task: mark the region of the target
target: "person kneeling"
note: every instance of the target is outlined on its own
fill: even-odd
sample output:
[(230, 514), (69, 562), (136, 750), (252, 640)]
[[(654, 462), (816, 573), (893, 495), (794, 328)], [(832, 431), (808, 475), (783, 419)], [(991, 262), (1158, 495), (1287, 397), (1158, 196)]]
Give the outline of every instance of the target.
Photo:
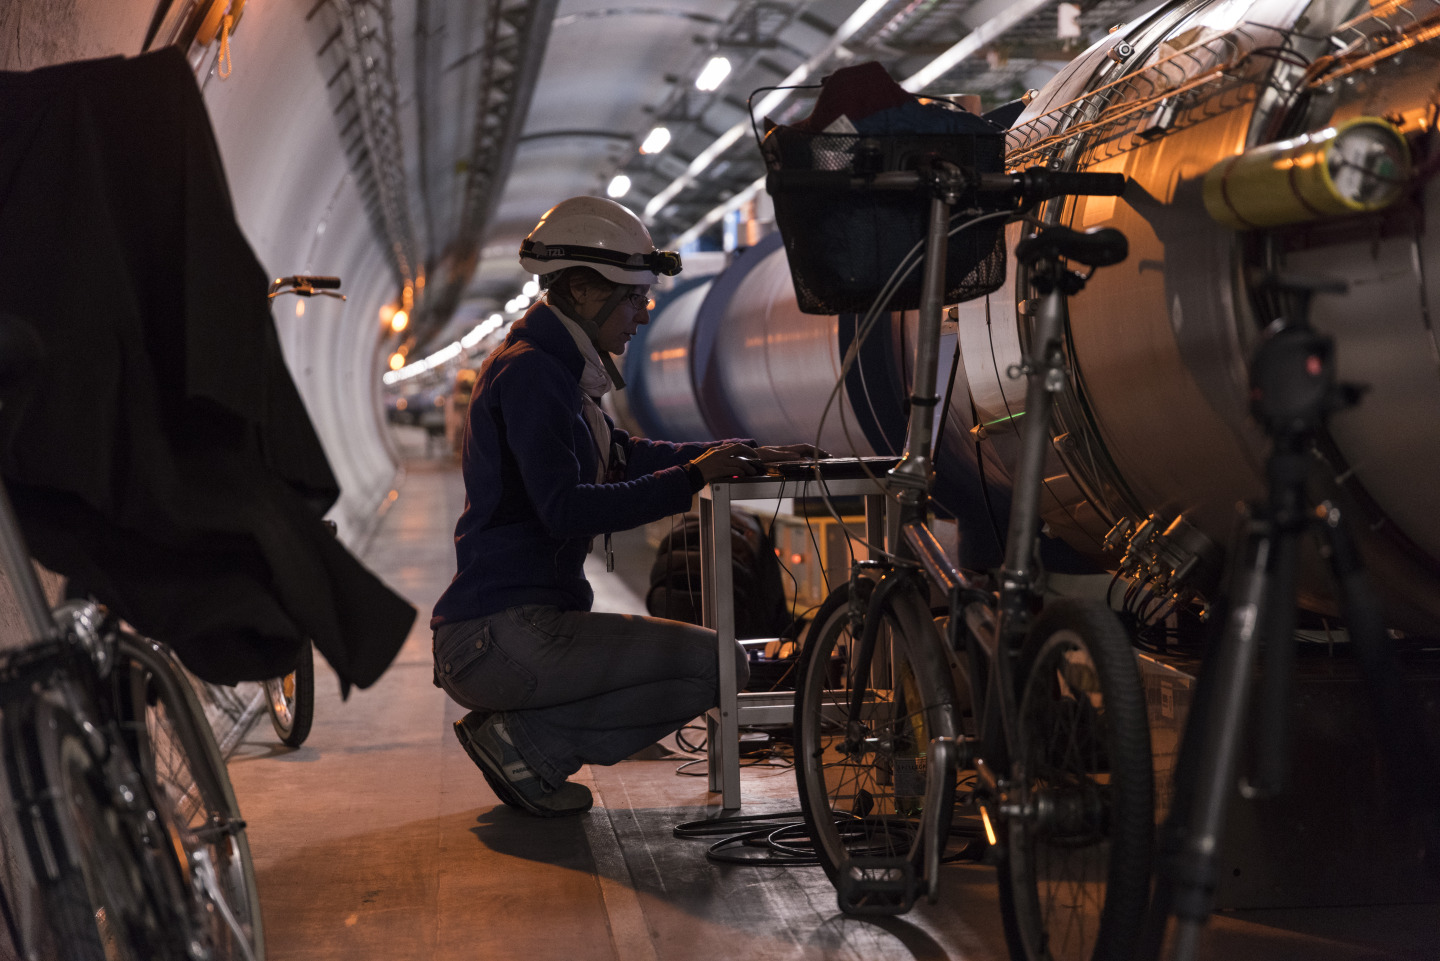
[[(638, 438), (616, 428), (598, 404), (605, 392), (624, 385), (613, 361), (648, 318), (649, 288), (661, 274), (679, 273), (679, 255), (655, 249), (646, 229), (632, 212), (611, 200), (579, 196), (550, 209), (521, 246), (520, 265), (540, 277), (547, 296), (515, 324), (478, 373), (461, 451), (466, 503), (455, 530), (457, 573), (433, 609), (435, 682), (470, 713), (454, 724), (457, 737), (501, 801), (535, 816), (550, 817), (581, 813), (593, 804), (590, 790), (567, 779), (585, 763), (612, 764), (668, 735), (718, 703), (717, 638), (710, 629), (659, 618), (592, 612), (593, 592), (582, 568), (596, 538), (686, 511), (697, 491), (716, 478), (758, 473), (764, 463), (817, 454), (812, 446), (757, 447), (752, 439), (680, 444)], [(746, 654), (737, 642), (732, 651), (741, 687), (749, 675)]]

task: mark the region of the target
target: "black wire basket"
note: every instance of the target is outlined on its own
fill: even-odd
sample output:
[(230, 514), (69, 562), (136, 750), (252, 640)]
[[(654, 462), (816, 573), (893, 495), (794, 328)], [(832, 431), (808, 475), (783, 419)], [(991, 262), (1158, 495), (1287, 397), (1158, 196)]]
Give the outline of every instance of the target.
[[(814, 315), (866, 312), (917, 243), (917, 267), (900, 283), (887, 303), (890, 310), (916, 310), (921, 298), (924, 247), (931, 201), (925, 192), (780, 190), (772, 192), (777, 225), (784, 241), (800, 311)], [(770, 129), (760, 144), (768, 171), (841, 171), (858, 176), (915, 169), (929, 156), (985, 172), (1003, 171), (1004, 133), (878, 135), (813, 133), (778, 124)], [(988, 294), (1004, 284), (1006, 265), (1003, 219), (995, 216), (949, 237), (944, 303), (956, 303)]]

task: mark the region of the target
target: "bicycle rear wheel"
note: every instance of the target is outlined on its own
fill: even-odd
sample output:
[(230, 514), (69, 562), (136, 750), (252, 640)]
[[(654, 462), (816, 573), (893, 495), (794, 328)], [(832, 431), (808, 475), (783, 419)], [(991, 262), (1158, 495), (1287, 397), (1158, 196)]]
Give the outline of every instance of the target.
[(1143, 691), (1130, 640), (1110, 608), (1092, 602), (1067, 599), (1052, 603), (1036, 618), (1022, 651), (1011, 792), (1021, 811), (1005, 819), (1006, 839), (999, 864), (1001, 905), (1012, 958), (1028, 961), (1106, 961), (1133, 958), (1147, 905), (1154, 831), (1152, 758)]
[(123, 632), (118, 635), (117, 700), (122, 727), (131, 739), (140, 770), (171, 823), (175, 842), (185, 853), (199, 932), (214, 959), (264, 959), (263, 927), (248, 840), (229, 778), (211, 729), (191, 685), (167, 648), (153, 641)]
[[(903, 587), (882, 603), (875, 647), (868, 657), (861, 649), (861, 627), (851, 615), (851, 584), (833, 590), (814, 618), (800, 657), (794, 726), (797, 781), (804, 817), (818, 860), (837, 889), (842, 910), (856, 913), (900, 913), (910, 908), (918, 890), (913, 880), (922, 876), (922, 848), (919, 825), (928, 786), (926, 755), (932, 737), (955, 737), (957, 723), (950, 672), (934, 623), (912, 588)], [(953, 779), (942, 793), (947, 808), (937, 822), (949, 828), (955, 788)], [(867, 579), (856, 580), (862, 610), (875, 586)], [(884, 882), (886, 873), (898, 883), (869, 890), (861, 882), (869, 864), (868, 880)], [(860, 710), (852, 709), (858, 690)], [(900, 887), (899, 878), (913, 882)]]
[(38, 956), (63, 958), (67, 961), (179, 961), (190, 958), (183, 935), (183, 892), (178, 866), (166, 840), (155, 836), (144, 814), (144, 799), (138, 784), (122, 775), (120, 758), (97, 756), (95, 744), (71, 715), (44, 699), (7, 705), (4, 720), (6, 774), (47, 931), (32, 932)]
[(268, 699), (268, 707), (273, 728), (283, 744), (293, 748), (301, 746), (307, 738), (313, 724), (315, 671), (313, 643), (306, 639), (295, 670), (282, 677), (264, 681), (263, 685)]

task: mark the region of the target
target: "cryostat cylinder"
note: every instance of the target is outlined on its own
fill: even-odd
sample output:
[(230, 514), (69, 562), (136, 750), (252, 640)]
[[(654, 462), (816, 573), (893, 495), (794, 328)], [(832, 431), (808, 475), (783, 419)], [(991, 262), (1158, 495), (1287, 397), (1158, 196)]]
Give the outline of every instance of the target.
[(1328, 217), (1382, 210), (1398, 199), (1405, 191), (1410, 172), (1410, 151), (1402, 134), (1394, 125), (1380, 118), (1360, 117), (1321, 131), (1265, 145), (1222, 160), (1206, 174), (1202, 193), (1208, 214), (1220, 223), (1238, 230), (1280, 226)]

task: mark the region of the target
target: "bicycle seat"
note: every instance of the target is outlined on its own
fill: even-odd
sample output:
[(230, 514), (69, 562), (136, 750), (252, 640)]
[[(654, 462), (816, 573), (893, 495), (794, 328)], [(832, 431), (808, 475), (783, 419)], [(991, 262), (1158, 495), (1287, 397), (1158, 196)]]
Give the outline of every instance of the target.
[(42, 340), (31, 323), (14, 315), (0, 311), (0, 390), (10, 387), (26, 373), (30, 371), (45, 352)]
[(1064, 258), (1091, 267), (1109, 266), (1123, 261), (1128, 256), (1128, 240), (1118, 229), (1107, 227), (1093, 228), (1082, 233), (1063, 226), (1052, 225), (1022, 240), (1015, 248), (1015, 255), (1019, 263), (1030, 266), (1038, 261)]

